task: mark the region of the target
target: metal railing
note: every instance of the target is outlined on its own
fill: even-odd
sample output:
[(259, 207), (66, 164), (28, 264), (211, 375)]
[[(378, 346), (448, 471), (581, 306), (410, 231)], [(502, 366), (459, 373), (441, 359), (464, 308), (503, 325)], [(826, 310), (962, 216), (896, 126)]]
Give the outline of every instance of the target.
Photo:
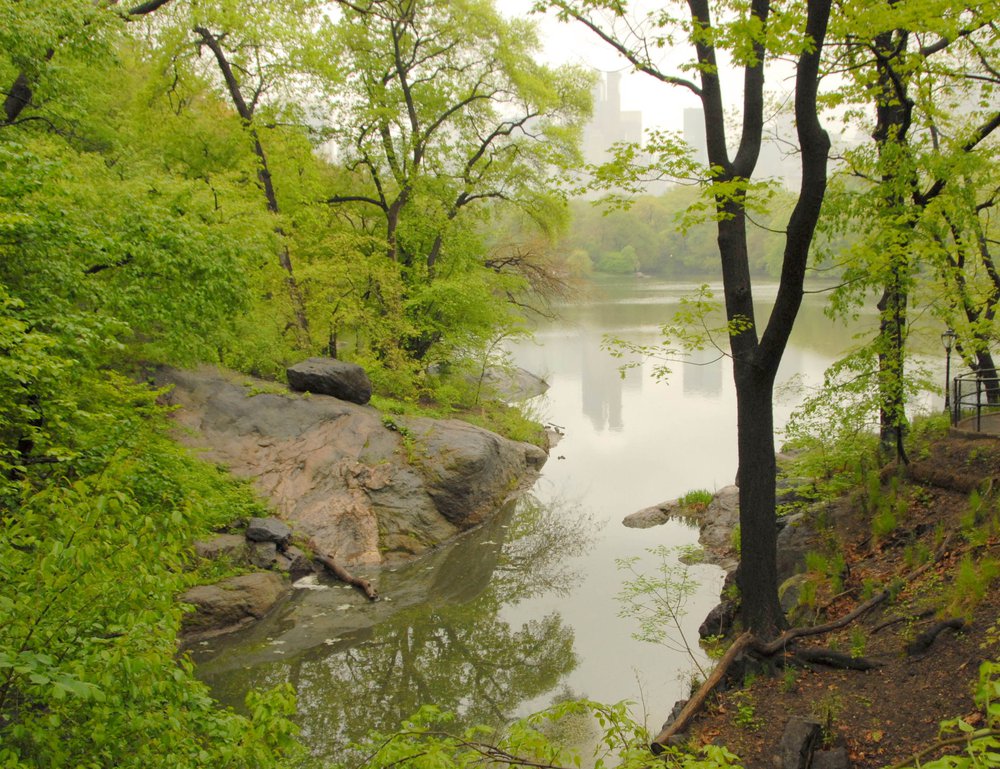
[(984, 377), (973, 373), (954, 378), (952, 382), (951, 405), (951, 422), (954, 427), (974, 432), (1000, 432), (1000, 377)]

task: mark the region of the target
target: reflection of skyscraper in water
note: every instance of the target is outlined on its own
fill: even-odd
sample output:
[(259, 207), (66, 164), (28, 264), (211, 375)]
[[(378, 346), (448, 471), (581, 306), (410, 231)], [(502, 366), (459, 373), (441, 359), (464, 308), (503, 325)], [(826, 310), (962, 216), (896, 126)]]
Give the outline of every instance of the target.
[(641, 369), (628, 369), (623, 379), (619, 367), (624, 361), (613, 358), (596, 344), (585, 344), (581, 348), (582, 364), (581, 369), (582, 409), (597, 431), (608, 429), (619, 433), (623, 428), (623, 390), (627, 387), (634, 389), (641, 388)]
[(694, 351), (689, 355), (685, 364), (682, 368), (683, 386), (684, 395), (695, 395), (712, 398), (720, 398), (722, 391), (722, 378), (723, 374), (719, 351), (713, 348), (700, 351)]

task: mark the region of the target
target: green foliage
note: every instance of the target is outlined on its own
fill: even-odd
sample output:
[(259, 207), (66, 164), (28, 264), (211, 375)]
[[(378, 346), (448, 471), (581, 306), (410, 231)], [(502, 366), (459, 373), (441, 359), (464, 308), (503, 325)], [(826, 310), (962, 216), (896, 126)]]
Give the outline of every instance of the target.
[(741, 689), (733, 695), (733, 699), (736, 706), (736, 711), (734, 715), (734, 721), (737, 726), (748, 731), (755, 731), (759, 729), (761, 725), (761, 721), (757, 716), (752, 692), (748, 689)]
[(497, 730), (481, 726), (452, 731), (455, 715), (427, 705), (403, 724), (400, 730), (391, 734), (371, 734), (365, 744), (354, 746), (352, 752), (362, 757), (361, 762), (348, 765), (360, 769), (386, 769), (401, 765), (425, 769), (460, 769), (488, 762), (494, 766), (520, 766), (581, 767), (584, 757), (574, 748), (559, 744), (557, 738), (567, 723), (583, 722), (594, 725), (599, 731), (594, 754), (586, 763), (596, 769), (644, 769), (666, 765), (672, 769), (739, 769), (739, 759), (721, 746), (708, 745), (693, 753), (671, 746), (659, 757), (650, 754), (648, 732), (628, 715), (627, 703), (609, 705), (583, 700), (566, 701)]
[(692, 490), (684, 494), (679, 500), (682, 507), (699, 511), (705, 510), (714, 499), (714, 494), (710, 491), (702, 489)]
[(730, 543), (733, 550), (738, 556), (742, 553), (742, 543), (741, 528), (739, 524), (736, 524), (731, 531), (730, 539)]
[(831, 366), (824, 374), (824, 383), (816, 392), (810, 393), (793, 413), (785, 429), (786, 441), (789, 446), (798, 449), (788, 471), (789, 475), (813, 478), (818, 498), (828, 498), (842, 493), (865, 479), (866, 469), (876, 463), (877, 441), (877, 414), (874, 366), (877, 362), (868, 352), (861, 351)]
[(949, 612), (953, 615), (971, 616), (974, 609), (985, 597), (992, 586), (1000, 576), (1000, 560), (990, 556), (973, 559), (969, 554), (962, 559), (949, 591)]
[(663, 342), (651, 345), (634, 343), (628, 340), (605, 336), (601, 347), (616, 359), (634, 358), (620, 367), (623, 377), (627, 369), (638, 367), (646, 360), (652, 361), (652, 376), (659, 381), (667, 380), (672, 372), (671, 366), (682, 363), (693, 352), (711, 349), (718, 351), (720, 358), (727, 355), (729, 338), (752, 328), (750, 321), (742, 316), (727, 320), (721, 306), (708, 284), (703, 284), (690, 296), (683, 297), (671, 321), (659, 328)]
[[(677, 280), (702, 279), (719, 275), (717, 238), (713, 216), (714, 206), (703, 197), (704, 190), (682, 185), (672, 186), (660, 196), (641, 194), (640, 186), (626, 197), (618, 196), (603, 200), (600, 205), (581, 200), (571, 201), (572, 225), (559, 242), (566, 251), (579, 254), (599, 272), (615, 274), (636, 272)], [(749, 228), (748, 237), (753, 275), (768, 278), (779, 278), (783, 243), (780, 233), (791, 211), (792, 199), (787, 193), (771, 190), (775, 194), (751, 199), (755, 222), (761, 225)], [(618, 161), (594, 169), (598, 177), (607, 176), (609, 185), (615, 185), (636, 147), (617, 145), (622, 154)]]
[[(45, 418), (45, 444), (63, 449), (44, 454), (57, 462), (34, 462), (38, 454), (22, 454), (2, 486), (7, 500), (0, 539), (0, 603), (5, 619), (0, 632), (0, 751), (4, 766), (103, 764), (121, 766), (199, 766), (224, 761), (236, 766), (278, 765), (294, 745), (295, 728), (285, 719), (294, 709), (287, 690), (253, 697), (250, 719), (219, 710), (184, 659), (176, 660), (175, 637), (182, 612), (175, 595), (189, 583), (186, 568), (192, 538), (244, 511), (259, 513), (259, 504), (224, 474), (190, 459), (166, 437), (163, 410), (154, 403), (157, 393), (110, 374), (74, 372), (86, 395), (54, 425)], [(56, 384), (69, 388), (73, 380), (63, 375)]]
[(827, 555), (810, 550), (805, 557), (806, 569), (828, 583), (831, 594), (840, 593), (843, 589), (843, 578), (846, 571), (846, 563), (843, 553), (837, 552)]
[(639, 558), (615, 559), (618, 569), (632, 575), (624, 583), (617, 597), (621, 603), (620, 616), (635, 618), (640, 626), (632, 635), (638, 640), (660, 644), (687, 655), (703, 677), (708, 677), (691, 644), (686, 639), (681, 622), (685, 612), (685, 602), (696, 591), (697, 583), (684, 563), (697, 557), (697, 548), (669, 547), (660, 545), (646, 550), (656, 560), (652, 574), (638, 570)]
[(867, 637), (864, 630), (859, 627), (852, 628), (850, 639), (850, 653), (853, 658), (860, 658), (864, 656), (865, 651), (867, 644)]
[[(502, 17), (490, 1), (428, 2), (408, 7), (380, 4), (345, 5), (298, 41), (298, 57), (313, 86), (311, 98), (322, 103), (323, 136), (334, 143), (346, 166), (342, 173), (329, 174), (317, 184), (316, 199), (327, 202), (301, 215), (305, 289), (321, 302), (312, 309), (315, 324), (329, 330), (329, 340), (350, 339), (356, 357), (403, 376), (389, 383), (396, 395), (406, 394), (406, 373), (417, 379), (426, 365), (478, 355), (496, 334), (518, 326), (522, 306), (534, 304), (562, 284), (549, 256), (551, 236), (565, 223), (565, 205), (554, 174), (577, 163), (580, 128), (588, 113), (590, 76), (575, 67), (546, 67), (533, 59), (538, 42), (532, 21)], [(490, 233), (504, 229), (517, 216), (530, 226), (513, 242)]]
[(880, 476), (872, 472), (868, 477), (867, 492), (865, 499), (866, 510), (871, 516), (871, 522), (872, 532), (876, 542), (884, 539), (894, 532), (907, 515), (909, 504), (907, 496), (901, 492), (899, 476), (891, 476), (887, 490), (883, 489)]

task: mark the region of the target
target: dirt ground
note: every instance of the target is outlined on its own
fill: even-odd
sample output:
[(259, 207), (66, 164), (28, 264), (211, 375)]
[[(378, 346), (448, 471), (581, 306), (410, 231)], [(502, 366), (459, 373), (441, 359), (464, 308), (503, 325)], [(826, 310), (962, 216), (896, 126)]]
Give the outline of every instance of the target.
[[(860, 495), (840, 501), (841, 512), (830, 534), (831, 553), (836, 544), (846, 556), (835, 579), (816, 570), (817, 592), (803, 614), (814, 624), (842, 617), (884, 587), (892, 587), (893, 597), (844, 629), (798, 642), (798, 646), (833, 649), (877, 664), (868, 671), (789, 665), (745, 678), (743, 687), (717, 693), (687, 732), (696, 742), (724, 744), (750, 769), (780, 768), (780, 739), (790, 716), (812, 717), (822, 725), (825, 744), (846, 746), (854, 768), (894, 766), (937, 742), (941, 720), (963, 717), (971, 726), (982, 726), (983, 718), (972, 698), (981, 662), (1000, 657), (1000, 579), (1000, 483), (994, 492), (993, 479), (1000, 479), (1000, 440), (971, 440), (949, 437), (924, 448), (912, 461), (905, 480), (893, 482), (886, 471), (875, 503)], [(946, 619), (962, 626), (943, 630), (925, 650), (907, 650), (923, 633)], [(978, 501), (969, 495), (974, 488), (982, 489)]]

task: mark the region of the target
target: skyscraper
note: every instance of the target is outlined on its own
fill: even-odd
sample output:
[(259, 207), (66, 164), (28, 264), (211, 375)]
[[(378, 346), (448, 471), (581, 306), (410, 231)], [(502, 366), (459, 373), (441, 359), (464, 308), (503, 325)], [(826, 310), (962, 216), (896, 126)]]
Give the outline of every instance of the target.
[(601, 163), (609, 158), (608, 148), (616, 142), (633, 142), (640, 143), (642, 139), (642, 113), (638, 111), (621, 111), (621, 84), (622, 76), (620, 72), (605, 72), (594, 88), (593, 93), (594, 108), (592, 118), (585, 128), (583, 143), (585, 159), (589, 163)]

